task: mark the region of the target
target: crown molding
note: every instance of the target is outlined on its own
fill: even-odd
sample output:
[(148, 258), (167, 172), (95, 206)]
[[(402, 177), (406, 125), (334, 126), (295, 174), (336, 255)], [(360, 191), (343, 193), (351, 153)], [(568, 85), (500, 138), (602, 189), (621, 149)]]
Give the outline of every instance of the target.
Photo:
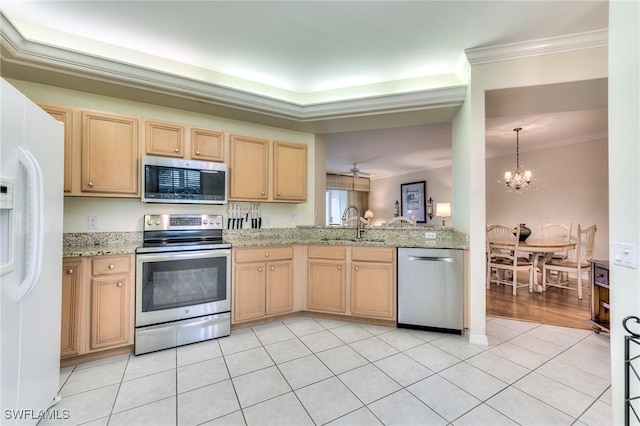
[(301, 122), (353, 117), (365, 115), (402, 112), (438, 108), (458, 107), (463, 103), (466, 91), (466, 85), (363, 97), (341, 100), (308, 104), (301, 104), (224, 86), (213, 83), (172, 74), (49, 45), (26, 39), (22, 35), (2, 13), (0, 13), (0, 41), (2, 49), (2, 61), (7, 64), (53, 72), (66, 75), (80, 77), (98, 82), (110, 83), (175, 97), (263, 114), (283, 119)]
[(575, 51), (586, 49), (604, 47), (608, 47), (608, 30), (604, 29), (574, 34), (526, 41), (494, 46), (466, 49), (465, 52), (467, 59), (471, 65), (475, 65), (501, 61), (542, 55), (556, 53)]

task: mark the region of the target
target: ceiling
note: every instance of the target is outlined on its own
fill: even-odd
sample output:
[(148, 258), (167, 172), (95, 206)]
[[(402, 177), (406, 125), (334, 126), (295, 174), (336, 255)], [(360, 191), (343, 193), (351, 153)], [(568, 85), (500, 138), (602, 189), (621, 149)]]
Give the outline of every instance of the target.
[[(450, 163), (450, 119), (462, 102), (468, 65), (466, 51), (608, 29), (608, 1), (279, 1), (126, 1), (0, 1), (0, 10), (19, 36), (8, 35), (7, 25), (3, 25), (3, 75), (71, 88), (161, 104), (327, 135), (329, 171), (346, 171), (357, 161), (359, 167), (380, 177), (417, 168), (436, 167)], [(513, 149), (513, 127), (522, 127), (522, 150), (533, 149), (534, 144), (571, 143), (606, 131), (606, 80), (560, 90), (511, 89), (487, 95), (487, 156), (504, 155), (506, 149)]]

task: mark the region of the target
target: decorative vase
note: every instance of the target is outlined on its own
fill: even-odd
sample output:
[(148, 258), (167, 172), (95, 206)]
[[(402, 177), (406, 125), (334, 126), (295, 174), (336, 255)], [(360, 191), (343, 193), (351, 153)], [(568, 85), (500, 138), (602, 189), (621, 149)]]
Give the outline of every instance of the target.
[(530, 235), (532, 231), (530, 231), (532, 230), (525, 225), (527, 224), (522, 223), (520, 225), (519, 223), (520, 233), (519, 241), (524, 242)]

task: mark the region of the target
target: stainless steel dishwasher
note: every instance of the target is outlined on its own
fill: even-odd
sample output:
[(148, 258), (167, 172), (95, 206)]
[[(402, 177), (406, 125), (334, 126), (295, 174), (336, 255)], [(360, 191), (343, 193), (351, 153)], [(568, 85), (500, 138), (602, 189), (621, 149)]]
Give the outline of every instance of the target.
[(463, 251), (454, 249), (404, 248), (398, 248), (398, 311), (398, 317), (397, 326), (401, 328), (413, 328), (462, 334), (463, 324)]

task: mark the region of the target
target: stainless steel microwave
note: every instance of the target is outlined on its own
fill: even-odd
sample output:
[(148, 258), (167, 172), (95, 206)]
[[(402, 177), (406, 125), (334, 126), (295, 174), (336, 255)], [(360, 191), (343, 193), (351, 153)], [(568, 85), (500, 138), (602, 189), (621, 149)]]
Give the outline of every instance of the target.
[(226, 164), (213, 162), (178, 159), (154, 156), (142, 156), (142, 201), (152, 203), (208, 204), (226, 204), (228, 189), (228, 172)]

